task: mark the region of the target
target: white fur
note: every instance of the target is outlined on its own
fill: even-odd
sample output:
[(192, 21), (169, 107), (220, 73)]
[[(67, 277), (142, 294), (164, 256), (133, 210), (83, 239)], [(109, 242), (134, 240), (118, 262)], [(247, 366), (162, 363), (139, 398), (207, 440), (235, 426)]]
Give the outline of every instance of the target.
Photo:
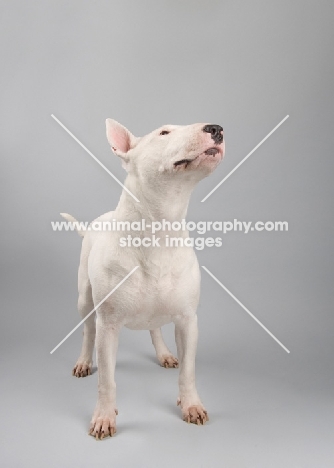
[[(94, 342), (96, 343), (98, 366), (98, 399), (91, 423), (90, 433), (98, 438), (116, 433), (116, 385), (114, 379), (118, 334), (122, 326), (134, 329), (151, 329), (151, 336), (160, 364), (166, 367), (176, 367), (178, 363), (164, 343), (160, 329), (163, 325), (174, 321), (178, 357), (180, 365), (178, 402), (181, 406), (183, 418), (189, 422), (204, 423), (208, 417), (195, 388), (195, 358), (197, 339), (197, 318), (196, 311), (199, 299), (200, 283), (200, 270), (194, 250), (189, 247), (163, 247), (165, 234), (176, 235), (170, 232), (159, 232), (162, 247), (120, 247), (119, 242), (121, 237), (131, 236), (152, 237), (150, 229), (145, 232), (101, 232), (87, 231), (83, 240), (79, 271), (79, 293), (78, 308), (83, 318), (136, 266), (141, 267), (97, 309), (96, 324), (93, 315), (84, 323), (84, 334), (82, 350), (73, 372), (77, 377), (90, 375)], [(146, 222), (166, 220), (179, 221), (185, 218), (191, 193), (196, 184), (216, 167), (224, 155), (224, 142), (216, 146), (210, 134), (203, 131), (204, 124), (181, 126), (167, 125), (141, 138), (134, 137), (129, 131), (114, 120), (107, 119), (107, 137), (113, 151), (121, 158), (128, 174), (124, 185), (141, 201), (137, 202), (124, 190), (116, 209), (99, 217), (96, 221), (107, 221), (113, 219), (121, 221), (138, 221), (144, 218)], [(220, 152), (214, 156), (205, 154), (206, 149), (217, 147)], [(190, 163), (174, 166), (174, 163), (183, 159), (194, 160)], [(188, 232), (178, 232), (178, 236), (188, 237)], [(162, 130), (171, 132), (165, 136), (160, 134)]]

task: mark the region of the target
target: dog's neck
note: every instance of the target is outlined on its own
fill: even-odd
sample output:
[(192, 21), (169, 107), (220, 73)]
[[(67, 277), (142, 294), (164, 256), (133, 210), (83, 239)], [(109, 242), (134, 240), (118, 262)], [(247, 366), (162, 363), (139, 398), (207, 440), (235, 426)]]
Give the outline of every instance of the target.
[(139, 199), (139, 203), (124, 190), (121, 195), (119, 203), (116, 209), (117, 214), (124, 219), (130, 219), (137, 220), (144, 219), (154, 221), (160, 221), (164, 219), (168, 221), (180, 221), (186, 217), (189, 202), (192, 191), (196, 183), (193, 181), (189, 181), (173, 179), (161, 181), (157, 184), (140, 181), (129, 173), (125, 182), (125, 187)]

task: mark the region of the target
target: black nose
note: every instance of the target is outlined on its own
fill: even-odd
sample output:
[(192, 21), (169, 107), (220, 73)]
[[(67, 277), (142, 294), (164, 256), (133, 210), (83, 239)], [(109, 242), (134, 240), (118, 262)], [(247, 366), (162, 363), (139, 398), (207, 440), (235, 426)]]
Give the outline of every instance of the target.
[(212, 138), (216, 144), (220, 144), (223, 140), (223, 128), (221, 127), (222, 126), (209, 124), (210, 125), (205, 125), (202, 130), (205, 132), (210, 133)]

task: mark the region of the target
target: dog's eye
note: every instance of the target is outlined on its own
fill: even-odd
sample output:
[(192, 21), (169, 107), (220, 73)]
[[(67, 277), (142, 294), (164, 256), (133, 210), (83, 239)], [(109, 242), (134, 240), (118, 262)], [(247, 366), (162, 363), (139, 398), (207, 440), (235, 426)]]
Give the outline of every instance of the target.
[(162, 130), (160, 133), (160, 135), (166, 135), (170, 133), (170, 132), (166, 130)]

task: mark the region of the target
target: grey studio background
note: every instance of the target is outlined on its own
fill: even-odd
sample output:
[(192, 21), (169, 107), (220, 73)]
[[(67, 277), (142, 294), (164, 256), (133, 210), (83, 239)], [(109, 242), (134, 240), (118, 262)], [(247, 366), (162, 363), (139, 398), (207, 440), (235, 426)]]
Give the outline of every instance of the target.
[[(1, 247), (1, 465), (8, 467), (89, 467), (93, 466), (142, 467), (245, 467), (328, 468), (334, 466), (333, 431), (333, 168), (333, 4), (328, 1), (149, 1), (1, 2)], [(289, 221), (289, 232), (230, 233), (223, 236), (223, 246), (198, 252), (199, 261), (217, 276), (292, 352), (288, 355), (203, 271), (199, 312), (200, 334), (197, 362), (198, 389), (211, 417), (205, 428), (185, 424), (176, 405), (178, 371), (161, 369), (156, 362), (148, 331), (122, 331), (116, 373), (119, 412), (117, 437), (99, 443), (86, 434), (97, 395), (97, 372), (82, 380), (70, 376), (81, 345), (81, 329), (71, 336), (52, 356), (49, 352), (78, 322), (76, 282), (81, 240), (75, 233), (53, 233), (49, 222), (60, 219), (59, 212), (67, 212), (86, 222), (115, 207), (122, 190), (50, 116), (52, 112), (122, 181), (126, 177), (119, 160), (111, 153), (105, 135), (105, 119), (112, 116), (140, 136), (166, 123), (185, 124), (196, 122), (219, 123), (224, 127), (227, 151), (225, 161), (211, 177), (201, 182), (193, 194), (188, 214), (188, 220)], [(199, 201), (288, 113), (289, 118), (204, 204)], [(173, 327), (166, 326), (163, 331), (173, 351)]]

